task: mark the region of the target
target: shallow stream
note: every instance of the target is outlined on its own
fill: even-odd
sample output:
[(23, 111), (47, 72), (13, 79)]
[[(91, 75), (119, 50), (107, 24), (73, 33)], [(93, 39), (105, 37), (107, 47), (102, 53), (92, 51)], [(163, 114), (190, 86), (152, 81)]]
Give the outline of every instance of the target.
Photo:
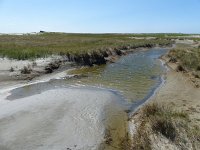
[[(120, 149), (121, 140), (126, 137), (128, 130), (128, 116), (126, 110), (131, 108), (132, 110), (150, 97), (162, 82), (162, 76), (166, 70), (162, 63), (158, 58), (167, 52), (167, 49), (160, 48), (140, 51), (127, 55), (121, 57), (117, 62), (105, 65), (92, 67), (86, 67), (65, 71), (66, 78), (62, 79), (52, 79), (47, 82), (39, 82), (12, 89), (6, 96), (6, 101), (10, 101), (6, 105), (2, 105), (0, 110), (0, 138), (1, 138), (0, 147), (5, 145), (9, 148), (15, 147), (15, 143), (19, 144), (17, 150), (38, 148), (45, 149), (61, 148), (74, 147), (74, 149), (97, 149)], [(5, 136), (1, 136), (6, 134), (15, 140), (10, 143), (10, 137), (6, 139)], [(31, 143), (31, 146), (24, 144), (24, 139)], [(69, 74), (77, 76), (68, 79)], [(16, 132), (9, 134), (14, 128)], [(25, 126), (23, 125), (27, 122), (31, 122)], [(19, 136), (24, 138), (19, 140)], [(28, 131), (24, 131), (24, 126), (27, 130)], [(45, 131), (44, 133), (40, 131)]]
[(122, 96), (126, 101), (131, 103), (139, 101), (145, 99), (150, 96), (161, 83), (162, 81), (161, 77), (164, 73), (166, 69), (158, 58), (164, 54), (169, 50), (165, 49), (154, 49), (156, 48), (145, 51), (140, 51), (127, 55), (121, 57), (117, 62), (105, 65), (92, 67), (84, 67), (76, 69), (70, 71), (66, 71), (66, 75), (68, 74), (72, 75), (76, 74), (77, 75), (81, 75), (74, 78), (58, 79), (53, 79), (47, 82), (42, 82), (25, 86), (12, 90), (11, 95), (6, 98), (9, 100), (13, 100), (26, 97), (32, 95), (41, 93), (41, 92), (56, 88), (71, 87), (85, 87), (90, 88), (95, 87), (104, 88), (111, 91), (116, 92)]
[(154, 91), (161, 83), (161, 78), (165, 71), (165, 68), (162, 63), (158, 58), (164, 54), (169, 50), (163, 49), (153, 49), (146, 51), (140, 51), (121, 57), (116, 63), (88, 68), (84, 68), (76, 69), (69, 72), (72, 74), (78, 74), (83, 76), (82, 78), (78, 78), (73, 80), (69, 80), (70, 84), (91, 85), (93, 86), (102, 87), (115, 90), (121, 93), (128, 102), (134, 102), (142, 100), (150, 96)]

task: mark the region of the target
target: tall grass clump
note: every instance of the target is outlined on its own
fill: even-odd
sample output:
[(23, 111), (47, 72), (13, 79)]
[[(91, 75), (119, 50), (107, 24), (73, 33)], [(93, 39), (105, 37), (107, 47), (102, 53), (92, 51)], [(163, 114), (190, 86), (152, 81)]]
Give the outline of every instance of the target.
[(173, 59), (177, 59), (175, 60), (179, 61), (180, 65), (184, 68), (188, 70), (195, 71), (200, 71), (200, 48), (178, 48), (171, 50), (169, 54), (169, 57)]
[(200, 132), (197, 133), (197, 129), (196, 129), (192, 126), (189, 124), (190, 120), (188, 114), (184, 112), (180, 111), (177, 111), (170, 107), (156, 103), (150, 103), (152, 104), (148, 104), (141, 109), (140, 116), (140, 123), (138, 124), (136, 132), (133, 137), (131, 146), (127, 149), (134, 150), (151, 150), (153, 144), (156, 137), (159, 138), (163, 138), (169, 141), (177, 147), (181, 149), (190, 149), (190, 144), (195, 150), (196, 144), (197, 144), (199, 140)]

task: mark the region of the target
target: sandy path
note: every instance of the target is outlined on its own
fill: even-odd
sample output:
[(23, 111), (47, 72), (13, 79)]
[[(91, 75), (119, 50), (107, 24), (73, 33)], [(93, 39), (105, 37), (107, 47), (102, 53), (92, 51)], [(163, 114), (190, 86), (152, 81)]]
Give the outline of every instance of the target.
[(125, 118), (126, 115), (120, 104), (121, 99), (116, 95), (114, 93), (103, 90), (97, 90), (61, 88), (62, 89), (51, 90), (43, 92), (43, 93), (12, 101), (4, 100), (9, 93), (1, 92), (0, 97), (0, 150), (66, 150), (67, 148), (74, 149), (98, 149), (105, 140), (104, 138), (106, 126), (106, 121), (114, 118), (115, 122), (123, 122), (115, 128), (115, 136), (120, 133), (119, 137), (125, 135), (124, 121), (128, 118)]

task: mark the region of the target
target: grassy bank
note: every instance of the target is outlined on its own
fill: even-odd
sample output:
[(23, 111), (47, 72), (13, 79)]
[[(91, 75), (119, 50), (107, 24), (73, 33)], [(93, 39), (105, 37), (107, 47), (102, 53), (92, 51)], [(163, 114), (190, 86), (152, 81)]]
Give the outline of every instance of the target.
[(54, 54), (59, 55), (82, 55), (88, 53), (94, 53), (92, 52), (98, 53), (106, 50), (110, 48), (113, 49), (126, 49), (142, 47), (152, 47), (157, 45), (162, 46), (167, 46), (173, 43), (169, 40), (158, 37), (161, 37), (157, 35), (155, 39), (135, 39), (129, 38), (137, 35), (126, 34), (77, 34), (55, 33), (41, 33), (33, 35), (34, 34), (18, 35), (0, 35), (0, 57), (7, 57), (21, 60), (38, 58), (43, 57)]
[(169, 54), (167, 55), (171, 58), (170, 59), (169, 61), (173, 63), (177, 63), (178, 64), (177, 71), (189, 72), (190, 73), (196, 78), (200, 78), (200, 47), (196, 48), (185, 48), (181, 47), (183, 48), (178, 48), (171, 50)]
[(171, 57), (171, 61), (175, 62), (179, 61), (181, 66), (188, 70), (200, 71), (200, 48), (176, 48), (178, 49), (174, 49), (170, 51), (169, 56)]
[(156, 103), (152, 103), (147, 105), (140, 110), (140, 117), (139, 115), (140, 120), (138, 125), (136, 126), (137, 130), (135, 134), (133, 139), (131, 139), (132, 143), (126, 144), (128, 143), (124, 143), (124, 145), (125, 149), (142, 150), (162, 149), (163, 146), (169, 149), (198, 149), (198, 143), (200, 139), (200, 132), (199, 127), (195, 126), (192, 126), (191, 123), (190, 119), (187, 113), (175, 110), (173, 108), (161, 105), (161, 104)]

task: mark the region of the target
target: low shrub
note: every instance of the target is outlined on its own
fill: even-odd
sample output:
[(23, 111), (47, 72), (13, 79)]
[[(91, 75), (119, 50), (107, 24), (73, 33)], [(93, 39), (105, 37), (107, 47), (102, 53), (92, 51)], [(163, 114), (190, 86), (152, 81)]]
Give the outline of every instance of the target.
[(24, 66), (22, 70), (21, 68), (21, 73), (24, 74), (30, 74), (32, 71), (32, 69), (28, 66), (29, 67), (25, 66)]
[(195, 136), (195, 139), (193, 133), (194, 131), (189, 127), (188, 123), (190, 122), (188, 114), (184, 112), (180, 111), (173, 110), (172, 108), (156, 103), (150, 103), (143, 107), (140, 111), (141, 116), (140, 117), (140, 122), (134, 135), (131, 146), (127, 149), (134, 150), (151, 150), (152, 148), (152, 142), (154, 142), (152, 138), (152, 137), (156, 136), (160, 138), (163, 136), (164, 137), (170, 141), (175, 145), (181, 149), (187, 147), (187, 143), (189, 142), (194, 143), (194, 141), (198, 141), (199, 136)]
[(14, 72), (14, 68), (12, 66), (9, 71), (12, 72)]

